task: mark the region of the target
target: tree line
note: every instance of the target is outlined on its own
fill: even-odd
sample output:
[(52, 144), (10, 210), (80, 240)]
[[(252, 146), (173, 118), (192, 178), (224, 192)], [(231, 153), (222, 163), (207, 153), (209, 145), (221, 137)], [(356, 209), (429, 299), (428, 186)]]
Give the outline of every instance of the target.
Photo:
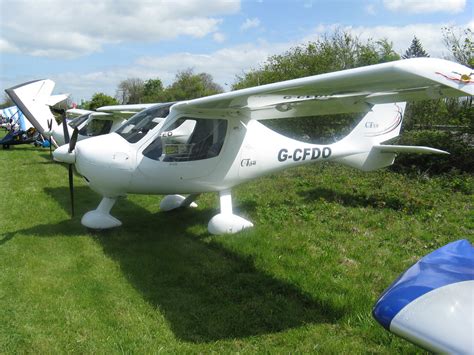
[(93, 95), (91, 100), (82, 102), (80, 106), (82, 108), (93, 110), (101, 106), (109, 105), (122, 104), (155, 103), (180, 101), (207, 96), (223, 92), (223, 88), (219, 84), (215, 83), (211, 75), (207, 73), (194, 73), (193, 69), (189, 68), (177, 73), (174, 82), (165, 88), (160, 78), (156, 78), (145, 80), (138, 78), (129, 78), (120, 82), (117, 87), (115, 97), (108, 96), (103, 93), (97, 93)]

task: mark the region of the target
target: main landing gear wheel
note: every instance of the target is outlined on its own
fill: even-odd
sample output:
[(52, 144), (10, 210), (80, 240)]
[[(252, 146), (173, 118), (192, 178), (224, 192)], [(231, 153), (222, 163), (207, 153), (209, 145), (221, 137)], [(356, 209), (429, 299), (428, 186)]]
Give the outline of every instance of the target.
[(209, 221), (208, 226), (208, 231), (212, 234), (218, 235), (221, 234), (233, 234), (241, 231), (245, 229), (253, 227), (253, 224), (249, 221), (239, 216), (233, 214), (231, 194), (231, 190), (225, 190), (219, 192), (220, 196), (220, 213), (216, 215)]

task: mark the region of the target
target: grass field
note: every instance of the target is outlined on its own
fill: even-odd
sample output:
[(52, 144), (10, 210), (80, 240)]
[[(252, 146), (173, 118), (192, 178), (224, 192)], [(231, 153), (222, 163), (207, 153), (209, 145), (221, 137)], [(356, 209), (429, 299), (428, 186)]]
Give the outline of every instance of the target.
[(50, 161), (47, 150), (24, 145), (0, 152), (0, 265), (0, 353), (34, 352), (46, 353), (59, 352), (99, 353), (120, 352), (176, 352), (329, 353), (415, 353), (423, 351), (385, 331), (371, 318), (371, 309), (377, 298), (396, 276), (423, 255), (451, 241), (464, 238), (474, 241), (474, 220), (472, 210), (474, 177), (468, 175), (444, 177), (405, 176), (385, 170), (367, 173), (329, 164), (293, 169), (243, 185), (234, 190), (234, 203), (239, 213), (255, 223), (254, 229), (230, 236), (210, 236), (206, 225), (218, 208), (217, 194), (204, 194), (198, 200), (199, 208), (168, 213), (159, 212), (160, 196), (130, 196), (116, 204), (112, 213), (124, 223), (121, 228), (101, 234), (90, 234), (80, 223), (81, 214), (96, 207), (100, 198), (76, 176), (76, 218), (70, 219), (66, 167)]

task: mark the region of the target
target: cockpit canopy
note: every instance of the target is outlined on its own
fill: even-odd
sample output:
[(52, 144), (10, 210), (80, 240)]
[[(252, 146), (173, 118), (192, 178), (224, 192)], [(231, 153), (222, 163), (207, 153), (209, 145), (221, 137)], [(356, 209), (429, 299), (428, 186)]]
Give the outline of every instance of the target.
[(130, 143), (135, 143), (139, 141), (151, 130), (167, 117), (170, 111), (170, 107), (175, 103), (167, 103), (154, 106), (138, 113), (133, 116), (126, 122), (122, 126), (118, 128), (116, 132)]
[(169, 125), (168, 127), (163, 127), (157, 138), (143, 151), (143, 155), (151, 159), (166, 162), (180, 162), (200, 160), (212, 158), (218, 156), (223, 146), (227, 131), (227, 120), (223, 119), (217, 119), (182, 117)]
[(113, 125), (113, 119), (108, 119), (106, 114), (96, 113), (89, 113), (77, 117), (67, 123), (71, 128), (79, 130), (79, 134), (83, 136), (91, 137), (109, 133)]
[[(180, 162), (207, 159), (218, 156), (223, 146), (227, 131), (227, 120), (223, 119), (200, 118), (188, 117), (181, 117), (168, 119), (159, 130), (156, 137), (143, 151), (143, 155), (148, 158), (159, 161), (170, 162)], [(131, 118), (119, 128), (116, 132), (130, 143), (137, 143), (166, 118), (169, 114), (171, 106), (175, 103), (167, 103), (154, 106), (138, 113)]]

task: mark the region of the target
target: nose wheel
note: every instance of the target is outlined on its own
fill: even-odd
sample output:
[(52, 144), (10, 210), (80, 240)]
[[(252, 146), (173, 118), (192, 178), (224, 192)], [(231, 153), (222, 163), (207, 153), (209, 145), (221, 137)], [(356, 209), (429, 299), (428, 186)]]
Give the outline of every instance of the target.
[(200, 194), (191, 194), (186, 197), (180, 195), (174, 194), (176, 195), (168, 195), (164, 197), (160, 204), (160, 210), (165, 211), (170, 211), (179, 208), (185, 207), (196, 208), (198, 205), (194, 201)]
[(112, 198), (104, 197), (101, 201), (97, 209), (88, 212), (82, 217), (81, 222), (84, 226), (90, 229), (95, 230), (101, 230), (113, 228), (121, 226), (122, 222), (116, 218), (110, 215), (110, 211), (115, 203), (117, 198)]

